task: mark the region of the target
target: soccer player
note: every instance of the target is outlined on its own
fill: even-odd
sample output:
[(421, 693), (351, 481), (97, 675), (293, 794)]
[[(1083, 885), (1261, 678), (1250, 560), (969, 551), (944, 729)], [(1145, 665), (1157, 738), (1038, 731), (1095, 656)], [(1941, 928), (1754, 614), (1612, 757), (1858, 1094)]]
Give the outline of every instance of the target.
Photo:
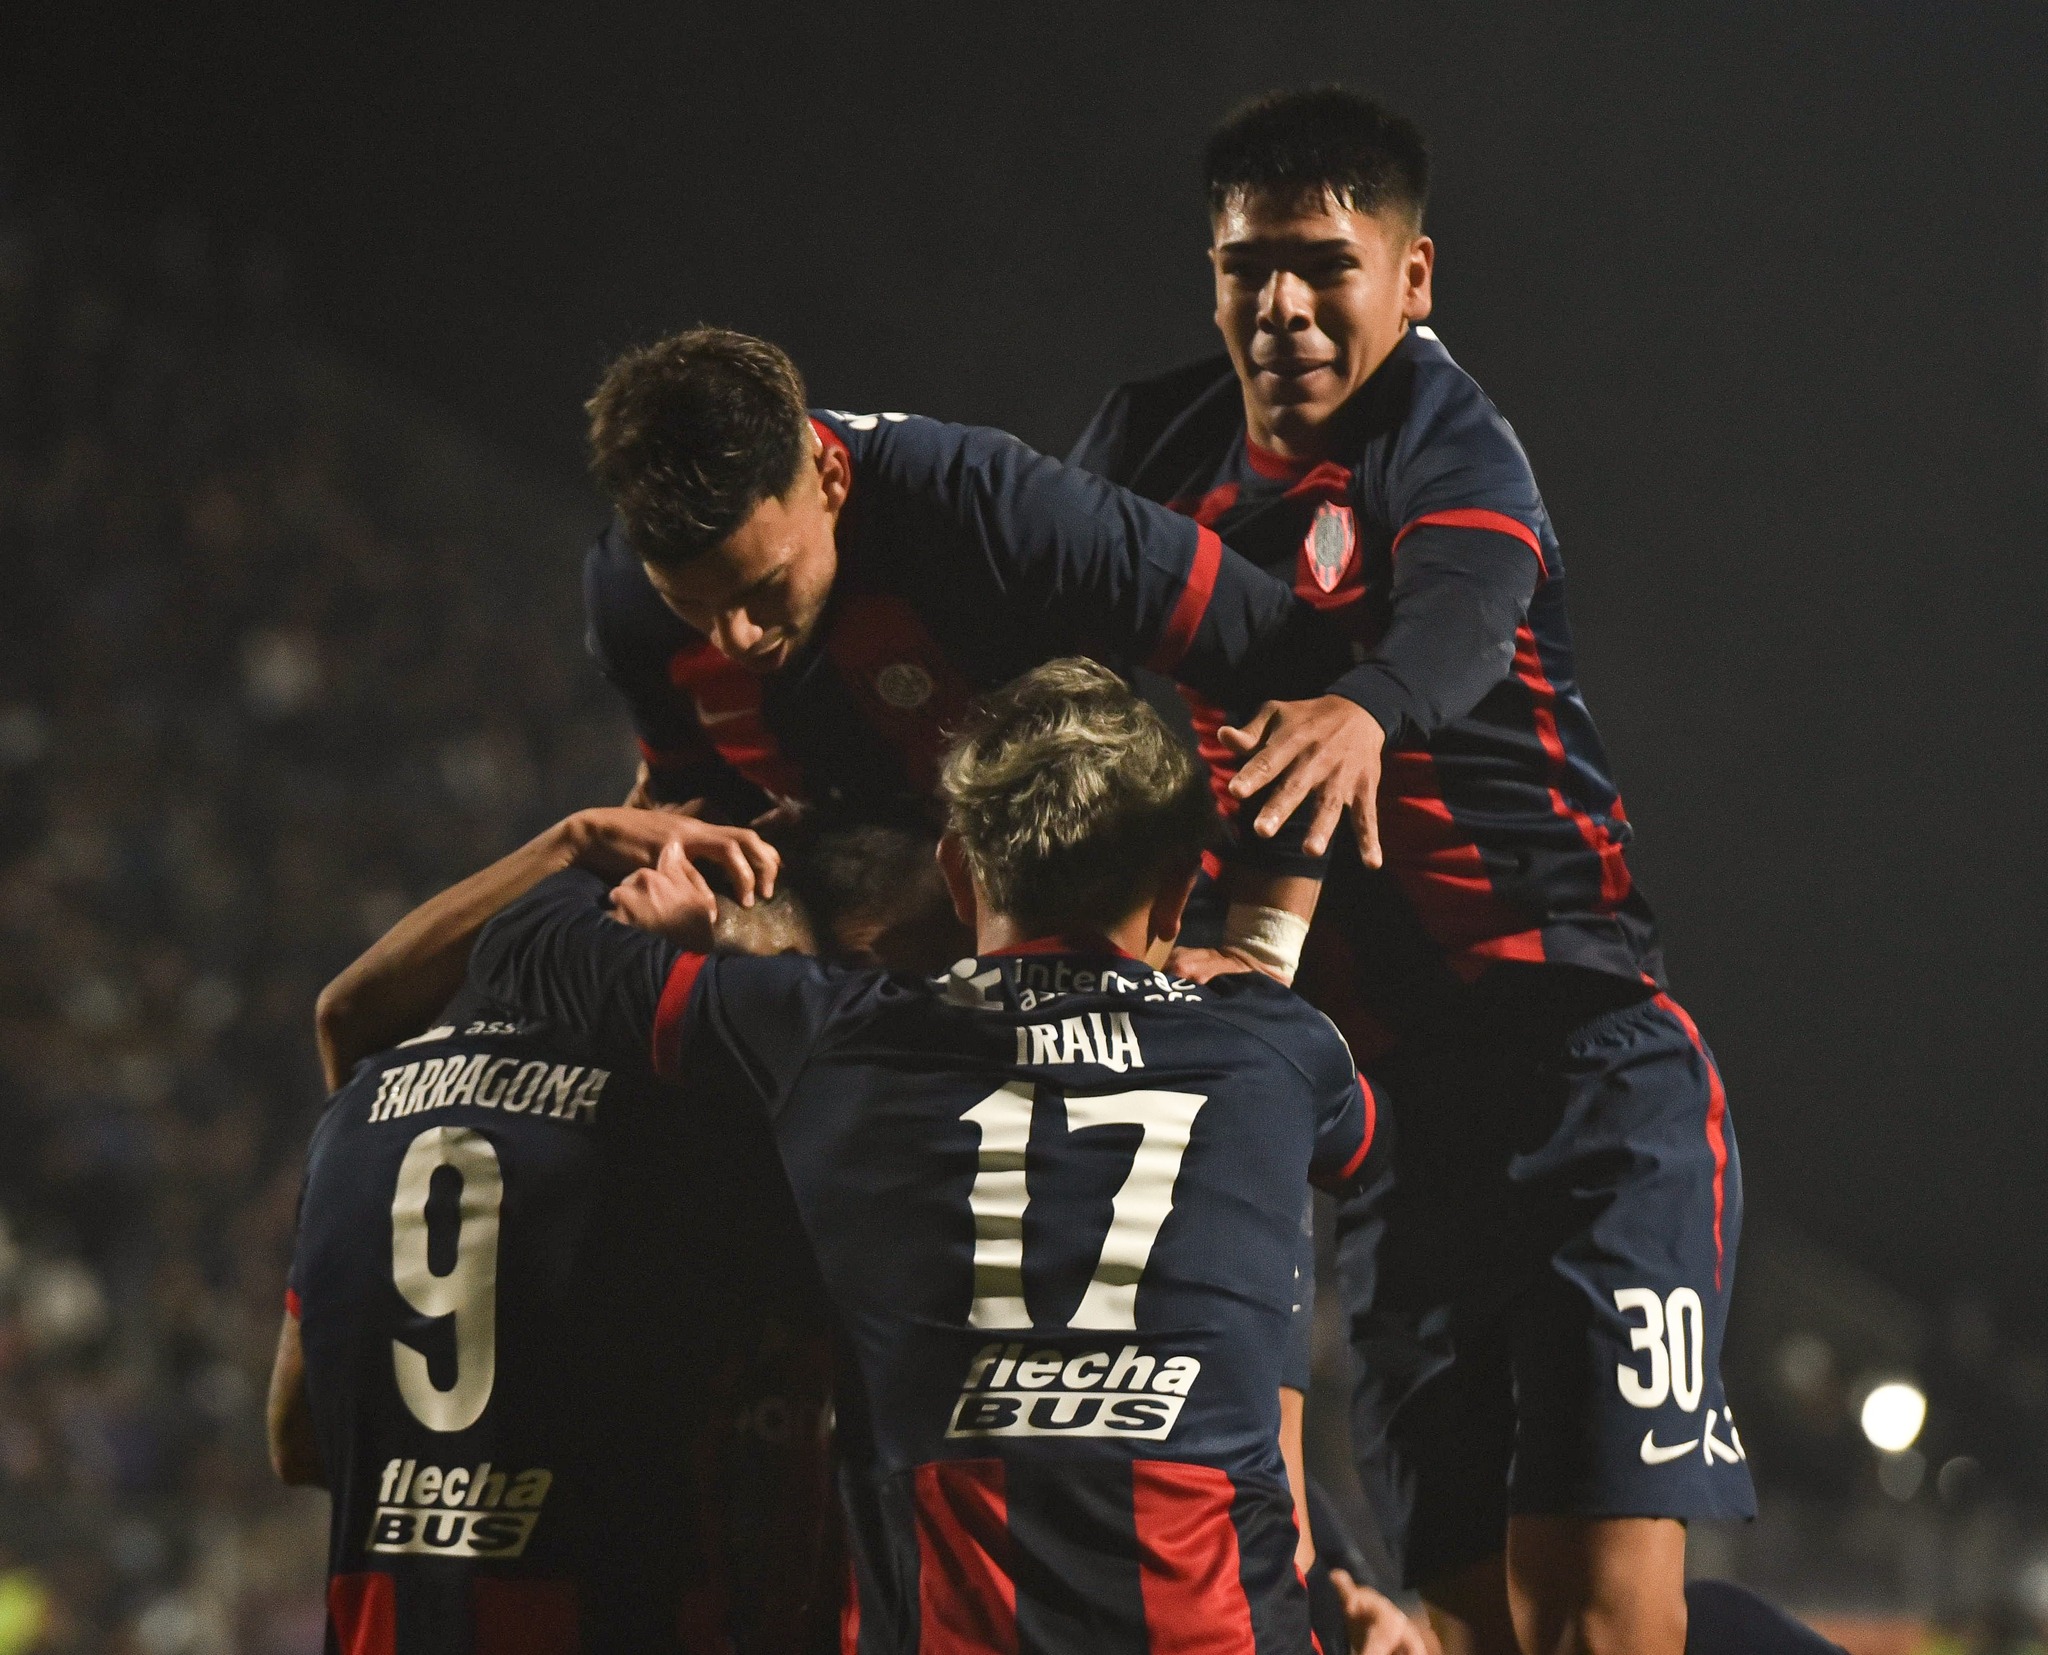
[[(1333, 856), (1300, 980), (1386, 1081), (1395, 1126), (1386, 1175), (1343, 1209), (1339, 1244), (1357, 1366), (1353, 1440), (1376, 1515), (1452, 1655), (1595, 1650), (1676, 1655), (1685, 1642), (1684, 1520), (1752, 1514), (1751, 1481), (1718, 1372), (1741, 1210), (1739, 1167), (1721, 1080), (1692, 1020), (1668, 994), (1653, 921), (1628, 864), (1630, 828), (1574, 673), (1560, 550), (1524, 454), (1506, 422), (1428, 326), (1435, 247), (1423, 229), (1428, 157), (1413, 124), (1339, 88), (1267, 96), (1232, 115), (1209, 143), (1207, 177), (1220, 357), (1113, 391), (1070, 457), (1213, 530), (1349, 632), (1359, 662), (1326, 696), (1265, 707), (1239, 732), (1195, 696), (1196, 729), (1236, 800), (1265, 789), (1298, 752), (1317, 750), (1329, 776), (1305, 847), (1324, 847), (1348, 796), (1357, 848)], [(1257, 814), (1268, 829), (1304, 796), (1296, 778), (1281, 778)]]
[[(313, 1138), (271, 1400), (272, 1454), (282, 1477), (331, 1488), (330, 1651), (467, 1651), (474, 1655), (570, 1655), (576, 1651), (759, 1652), (820, 1648), (835, 1624), (841, 1572), (819, 1546), (830, 1485), (821, 1451), (826, 1372), (800, 1335), (818, 1321), (821, 1298), (796, 1219), (758, 1196), (785, 1186), (765, 1137), (729, 1117), (681, 1114), (641, 1071), (608, 1067), (573, 1030), (522, 1016), (467, 984), (436, 1026), (365, 1063), (337, 1093)], [(328, 1056), (338, 1059), (367, 998), (389, 1011), (443, 981), (485, 915), (570, 862), (618, 874), (674, 842), (763, 896), (774, 890), (776, 855), (752, 833), (651, 813), (607, 809), (572, 818), (406, 921), (347, 976), (355, 991), (326, 1003)], [(720, 912), (721, 936), (778, 908), (730, 903)]]
[(1161, 972), (1213, 823), (1205, 777), (1153, 712), (1105, 668), (1074, 660), (1042, 667), (990, 699), (943, 761), (943, 870), (980, 951), (936, 979), (839, 969), (803, 959), (705, 955), (701, 881), (674, 855), (620, 885), (554, 883), (486, 928), (473, 967), (493, 995), (583, 1036), (622, 1069), (638, 1057), (678, 1084), (686, 1111), (765, 1110), (857, 1361), (859, 1382), (840, 1414), (857, 1591), (848, 1638), (861, 1652), (1305, 1652), (1310, 1639), (1275, 1403), (1304, 1178), (1354, 1174), (1372, 1137), (1369, 1099), (1330, 1023), (1262, 975), (1243, 973), (1203, 987)]
[[(808, 408), (797, 368), (769, 342), (702, 327), (621, 356), (588, 404), (594, 468), (617, 513), (586, 557), (584, 579), (591, 651), (629, 703), (644, 762), (632, 802), (678, 802), (725, 821), (752, 821), (773, 810), (809, 809), (832, 821), (928, 825), (944, 733), (982, 693), (1051, 658), (1075, 653), (1173, 675), (1234, 706), (1250, 685), (1322, 688), (1348, 661), (1343, 640), (1280, 582), (1234, 557), (1208, 528), (1035, 453), (1004, 433), (894, 413), (853, 415)], [(1315, 756), (1300, 755), (1290, 779), (1320, 783)]]

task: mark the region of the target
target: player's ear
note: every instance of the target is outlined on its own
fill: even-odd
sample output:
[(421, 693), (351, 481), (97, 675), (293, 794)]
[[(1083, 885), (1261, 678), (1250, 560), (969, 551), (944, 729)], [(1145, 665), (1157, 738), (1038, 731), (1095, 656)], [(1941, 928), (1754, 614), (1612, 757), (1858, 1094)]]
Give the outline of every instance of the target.
[(846, 500), (851, 484), (851, 467), (847, 450), (838, 444), (820, 442), (815, 462), (827, 512), (836, 516)]
[(1401, 272), (1403, 283), (1402, 313), (1404, 320), (1412, 323), (1426, 320), (1433, 309), (1433, 288), (1434, 241), (1425, 234), (1412, 238), (1402, 259)]
[(977, 928), (978, 896), (964, 850), (957, 838), (949, 833), (941, 836), (935, 854), (956, 916), (971, 932)]
[(1171, 943), (1177, 938), (1182, 927), (1186, 909), (1200, 874), (1200, 865), (1197, 861), (1183, 870), (1169, 870), (1163, 878), (1152, 903), (1149, 924), (1150, 936), (1156, 941)]

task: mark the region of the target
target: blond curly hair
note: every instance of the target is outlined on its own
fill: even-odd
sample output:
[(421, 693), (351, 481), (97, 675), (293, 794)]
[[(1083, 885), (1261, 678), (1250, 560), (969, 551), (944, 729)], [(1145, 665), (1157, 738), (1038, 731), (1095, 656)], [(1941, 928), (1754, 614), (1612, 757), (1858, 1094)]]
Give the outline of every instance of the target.
[(1114, 673), (1089, 660), (1067, 657), (1034, 669), (984, 699), (942, 759), (939, 785), (948, 824), (985, 899), (995, 909), (1042, 935), (1101, 930), (1123, 918), (1153, 893), (1162, 877), (1192, 868), (1217, 831), (1207, 777), (1155, 711)]

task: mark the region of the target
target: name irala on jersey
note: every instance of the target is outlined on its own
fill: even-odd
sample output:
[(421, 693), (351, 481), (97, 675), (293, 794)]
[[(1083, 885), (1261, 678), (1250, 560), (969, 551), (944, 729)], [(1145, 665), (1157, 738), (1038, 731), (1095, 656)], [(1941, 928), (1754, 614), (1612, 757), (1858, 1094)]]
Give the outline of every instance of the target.
[(1188, 1354), (1157, 1358), (1134, 1345), (1077, 1352), (1043, 1349), (1026, 1354), (1022, 1343), (984, 1345), (971, 1362), (946, 1431), (948, 1437), (1073, 1437), (1163, 1439), (1170, 1433), (1201, 1370), (1200, 1360)]
[(420, 1467), (415, 1459), (393, 1459), (383, 1469), (366, 1549), (378, 1553), (509, 1560), (523, 1555), (554, 1477), (550, 1470), (533, 1468), (515, 1474), (493, 1469), (489, 1461), (474, 1467)]
[(519, 1113), (528, 1112), (567, 1122), (592, 1122), (610, 1071), (486, 1053), (457, 1055), (419, 1060), (384, 1071), (369, 1109), (368, 1120), (375, 1123), (460, 1104)]
[(1050, 1022), (1019, 1025), (1015, 1030), (1016, 1046), (1015, 1062), (1020, 1066), (1085, 1063), (1105, 1067), (1119, 1074), (1145, 1064), (1130, 1013), (1098, 1011)]

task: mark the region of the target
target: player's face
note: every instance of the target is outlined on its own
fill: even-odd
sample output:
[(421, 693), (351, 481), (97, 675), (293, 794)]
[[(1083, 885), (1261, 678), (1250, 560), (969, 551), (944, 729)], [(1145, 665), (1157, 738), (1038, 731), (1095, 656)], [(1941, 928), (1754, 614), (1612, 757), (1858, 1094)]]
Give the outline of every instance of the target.
[(1271, 192), (1239, 191), (1212, 224), (1217, 321), (1243, 387), (1251, 435), (1261, 444), (1300, 458), (1315, 455), (1318, 432), (1384, 361), (1410, 325), (1430, 314), (1433, 243), (1415, 233), (1400, 213), (1368, 214), (1343, 206), (1332, 196), (1303, 199)]
[(837, 567), (835, 525), (851, 479), (845, 451), (819, 444), (813, 435), (814, 452), (784, 496), (762, 500), (723, 544), (675, 569), (645, 565), (650, 580), (669, 607), (725, 655), (756, 673), (771, 674), (786, 664), (811, 637), (829, 597)]

